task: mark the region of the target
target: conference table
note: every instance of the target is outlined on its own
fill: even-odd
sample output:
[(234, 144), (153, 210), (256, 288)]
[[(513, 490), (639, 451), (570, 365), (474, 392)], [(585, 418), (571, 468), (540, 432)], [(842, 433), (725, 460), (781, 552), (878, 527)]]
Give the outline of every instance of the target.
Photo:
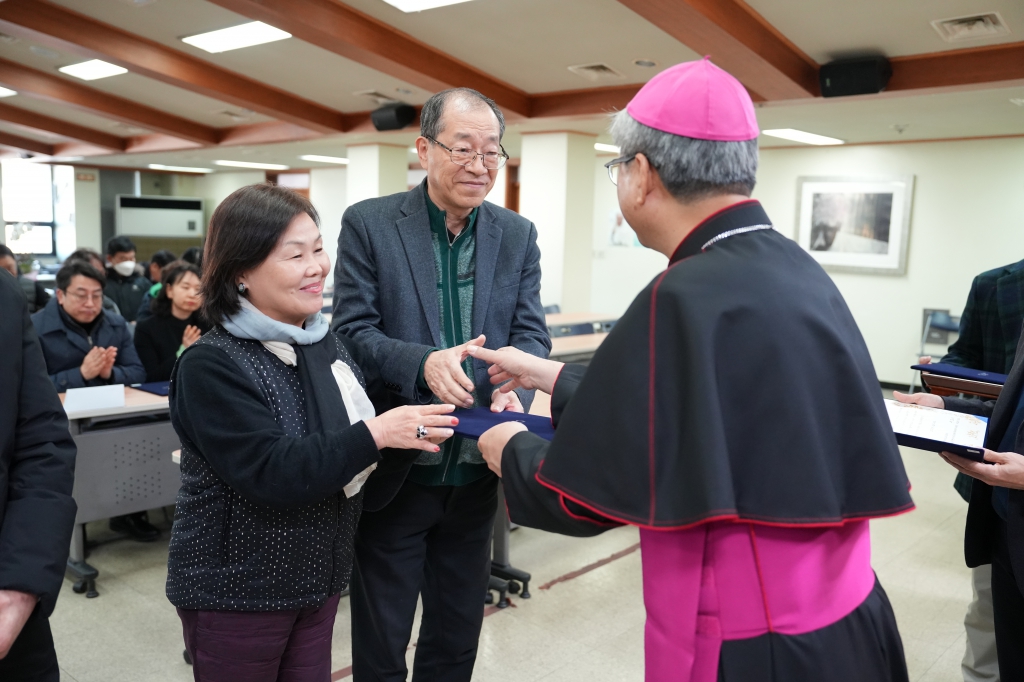
[(179, 466), (172, 461), (171, 453), (180, 447), (179, 440), (170, 423), (168, 398), (125, 386), (125, 403), (123, 407), (73, 410), (67, 414), (72, 435), (78, 448), (73, 495), (78, 507), (66, 571), (76, 580), (74, 591), (90, 597), (99, 596), (94, 585), (99, 572), (86, 562), (86, 543), (85, 524), (92, 521), (173, 505), (180, 486)]

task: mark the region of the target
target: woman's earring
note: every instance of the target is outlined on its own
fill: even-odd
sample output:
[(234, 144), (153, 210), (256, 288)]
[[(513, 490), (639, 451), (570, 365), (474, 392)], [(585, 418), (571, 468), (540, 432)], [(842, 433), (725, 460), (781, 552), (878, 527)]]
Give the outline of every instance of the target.
[(247, 286), (243, 283), (239, 282), (237, 286), (238, 293), (243, 295), (245, 294), (247, 290)]

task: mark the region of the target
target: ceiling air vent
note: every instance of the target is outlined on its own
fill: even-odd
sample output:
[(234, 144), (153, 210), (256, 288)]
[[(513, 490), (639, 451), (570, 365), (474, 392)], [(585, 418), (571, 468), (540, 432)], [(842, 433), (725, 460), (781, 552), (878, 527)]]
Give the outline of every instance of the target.
[(998, 12), (990, 12), (984, 14), (958, 17), (932, 21), (931, 24), (943, 39), (948, 42), (956, 42), (995, 37), (1011, 33)]
[(390, 103), (393, 103), (397, 101), (395, 97), (387, 95), (375, 90), (365, 90), (363, 91), (358, 91), (353, 93), (354, 96), (367, 98), (373, 101), (377, 107)]
[(623, 79), (623, 75), (608, 65), (603, 63), (595, 63), (579, 65), (569, 66), (568, 70), (593, 82)]

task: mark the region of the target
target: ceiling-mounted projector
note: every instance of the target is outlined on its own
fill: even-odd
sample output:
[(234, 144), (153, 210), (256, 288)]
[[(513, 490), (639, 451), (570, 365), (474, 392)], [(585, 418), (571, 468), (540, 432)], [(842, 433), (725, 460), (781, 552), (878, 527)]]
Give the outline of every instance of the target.
[(376, 130), (380, 131), (401, 130), (416, 120), (417, 112), (414, 106), (400, 102), (394, 102), (386, 104), (371, 112), (371, 120)]

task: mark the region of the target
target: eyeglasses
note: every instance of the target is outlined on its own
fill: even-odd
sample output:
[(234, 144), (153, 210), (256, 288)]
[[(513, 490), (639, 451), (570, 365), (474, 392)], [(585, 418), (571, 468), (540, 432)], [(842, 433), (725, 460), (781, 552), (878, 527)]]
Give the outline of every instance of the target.
[(478, 156), (481, 157), (484, 169), (495, 170), (502, 168), (505, 164), (509, 157), (501, 145), (501, 153), (495, 152), (479, 153), (474, 150), (465, 148), (450, 148), (431, 137), (424, 138), (449, 152), (452, 162), (461, 166), (468, 166), (472, 165)]
[(104, 294), (102, 290), (92, 293), (76, 291), (74, 292), (64, 290), (64, 295), (79, 304), (89, 301), (97, 303), (102, 303)]
[(631, 155), (617, 158), (610, 161), (604, 165), (608, 172), (609, 177), (612, 184), (617, 186), (617, 181), (619, 170), (619, 166), (634, 160), (637, 154), (635, 153)]

